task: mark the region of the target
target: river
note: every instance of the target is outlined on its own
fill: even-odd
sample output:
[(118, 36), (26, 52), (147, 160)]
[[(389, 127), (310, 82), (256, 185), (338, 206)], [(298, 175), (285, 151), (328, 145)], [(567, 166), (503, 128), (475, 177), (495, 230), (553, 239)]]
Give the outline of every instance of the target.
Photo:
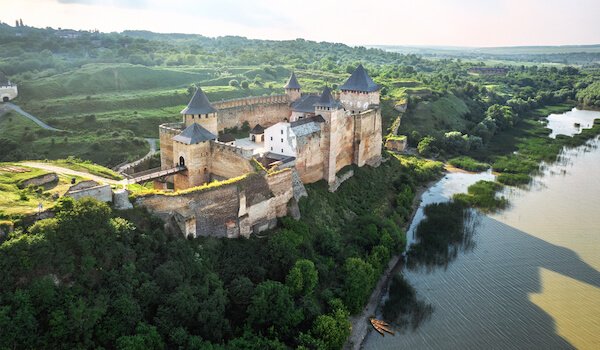
[[(364, 345), (365, 349), (600, 349), (600, 137), (583, 146), (563, 152), (556, 163), (542, 165), (543, 171), (525, 188), (508, 188), (502, 194), (510, 200), (510, 207), (498, 213), (489, 215), (475, 214), (473, 240), (474, 248), (462, 253), (446, 267), (434, 269), (404, 269), (405, 278), (414, 286), (420, 299), (433, 306), (432, 316), (415, 330), (406, 329), (393, 336), (382, 337), (374, 331), (370, 333)], [(454, 193), (465, 190), (468, 185), (480, 179), (490, 179), (491, 173), (478, 174), (449, 174), (423, 195), (423, 203), (445, 201)], [(561, 115), (549, 116), (549, 125), (553, 130), (553, 135), (578, 133), (582, 127), (589, 127), (590, 117), (600, 118), (600, 113), (574, 110)], [(418, 212), (409, 230), (408, 241), (413, 240), (411, 230), (423, 216)]]

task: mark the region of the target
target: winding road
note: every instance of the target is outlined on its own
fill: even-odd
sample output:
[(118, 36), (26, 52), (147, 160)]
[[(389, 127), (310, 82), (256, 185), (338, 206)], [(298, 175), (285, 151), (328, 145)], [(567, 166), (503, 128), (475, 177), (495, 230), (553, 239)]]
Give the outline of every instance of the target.
[[(20, 107), (12, 103), (8, 102), (4, 103), (5, 108), (4, 109), (4, 113), (8, 111), (5, 109), (10, 109), (33, 121), (33, 122), (44, 129), (54, 131), (63, 131), (65, 130), (58, 129), (50, 126), (42, 121), (36, 117), (26, 112)], [(0, 115), (2, 115), (2, 109), (0, 109)]]

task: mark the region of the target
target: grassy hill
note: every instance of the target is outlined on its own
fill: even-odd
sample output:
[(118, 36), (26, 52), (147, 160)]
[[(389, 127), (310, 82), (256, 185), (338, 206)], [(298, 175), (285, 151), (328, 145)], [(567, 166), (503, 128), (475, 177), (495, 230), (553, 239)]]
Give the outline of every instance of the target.
[(427, 135), (440, 130), (444, 130), (448, 131), (452, 130), (463, 131), (467, 129), (469, 123), (464, 117), (470, 110), (465, 101), (452, 94), (450, 94), (433, 101), (425, 101), (418, 103), (414, 109), (408, 111), (403, 118), (400, 128), (400, 133), (406, 133), (409, 131), (416, 130), (422, 135)]

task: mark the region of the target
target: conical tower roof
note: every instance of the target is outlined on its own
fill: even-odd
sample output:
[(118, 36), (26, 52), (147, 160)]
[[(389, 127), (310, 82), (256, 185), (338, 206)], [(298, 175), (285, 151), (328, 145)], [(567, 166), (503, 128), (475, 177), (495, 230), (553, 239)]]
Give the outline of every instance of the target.
[(181, 110), (181, 114), (188, 115), (194, 115), (214, 113), (218, 111), (210, 104), (210, 103), (206, 95), (201, 88), (197, 88), (192, 98), (185, 109)]
[(349, 78), (339, 89), (343, 91), (347, 90), (351, 91), (370, 92), (378, 91), (380, 87), (371, 79), (362, 65), (361, 63), (355, 70)]
[(324, 107), (337, 108), (341, 106), (339, 102), (332, 97), (331, 91), (329, 87), (325, 87), (319, 99), (315, 104), (315, 106), (322, 107)]
[(284, 87), (284, 89), (301, 89), (301, 87), (296, 77), (294, 72), (292, 72), (290, 78), (289, 78), (287, 83)]
[(204, 141), (213, 140), (218, 137), (197, 123), (193, 123), (185, 129), (178, 135), (172, 138), (173, 140), (187, 144), (197, 144)]

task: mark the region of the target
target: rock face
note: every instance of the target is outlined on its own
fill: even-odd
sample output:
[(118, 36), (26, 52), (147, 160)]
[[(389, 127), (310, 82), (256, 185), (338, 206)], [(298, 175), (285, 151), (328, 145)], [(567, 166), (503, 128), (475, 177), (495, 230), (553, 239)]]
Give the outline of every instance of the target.
[(53, 183), (58, 181), (58, 177), (56, 173), (48, 173), (50, 174), (46, 174), (35, 177), (25, 180), (18, 185), (18, 187), (22, 189), (32, 185), (35, 186), (45, 186)]
[(98, 186), (99, 184), (98, 182), (91, 180), (85, 180), (87, 181), (82, 181), (70, 187), (67, 192), (68, 193), (85, 189)]
[(196, 237), (205, 236), (234, 238), (242, 236), (249, 237), (251, 233), (257, 233), (275, 226), (278, 217), (282, 217), (288, 214), (288, 204), (293, 197), (292, 169), (285, 169), (272, 174), (260, 173), (254, 173), (237, 182), (212, 188), (175, 195), (159, 194), (138, 197), (134, 204), (143, 206), (163, 219), (167, 224), (181, 232), (186, 236)]

